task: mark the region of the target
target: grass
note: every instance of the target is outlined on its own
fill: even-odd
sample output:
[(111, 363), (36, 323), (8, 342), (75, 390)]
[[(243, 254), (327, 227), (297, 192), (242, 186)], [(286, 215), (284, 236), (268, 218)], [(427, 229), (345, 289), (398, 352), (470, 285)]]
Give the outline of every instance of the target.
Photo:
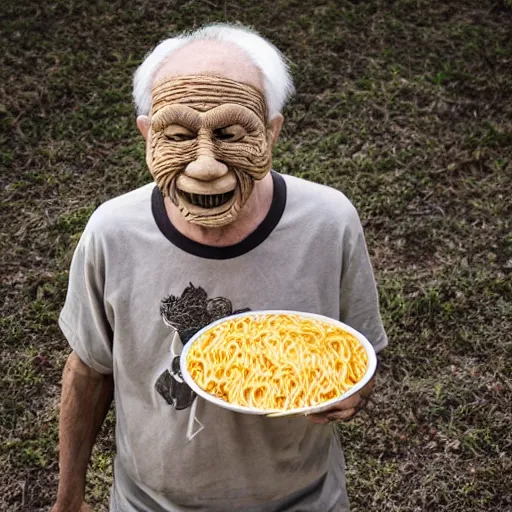
[[(275, 169), (342, 189), (360, 211), (379, 284), (383, 315), (391, 343), (382, 360), (375, 403), (369, 414), (339, 428), (346, 450), (349, 495), (355, 512), (468, 511), (511, 511), (512, 445), (512, 277), (512, 201), (512, 83), (511, 4), (509, 0), (440, 2), (428, 0), (310, 1), (286, 0), (262, 1), (86, 2), (5, 0), (2, 5), (0, 116), (1, 213), (4, 221), (0, 239), (1, 284), (0, 427), (0, 510), (43, 511), (51, 505), (57, 486), (57, 425), (60, 376), (68, 348), (55, 322), (65, 297), (70, 256), (88, 217), (99, 203), (147, 182), (143, 144), (136, 130), (130, 96), (130, 76), (149, 48), (171, 31), (193, 28), (210, 21), (240, 22), (254, 26), (283, 50), (290, 60), (298, 93), (285, 111), (286, 125), (275, 154)], [(88, 500), (99, 511), (106, 509), (111, 473), (113, 416), (111, 412), (95, 449), (88, 474)]]

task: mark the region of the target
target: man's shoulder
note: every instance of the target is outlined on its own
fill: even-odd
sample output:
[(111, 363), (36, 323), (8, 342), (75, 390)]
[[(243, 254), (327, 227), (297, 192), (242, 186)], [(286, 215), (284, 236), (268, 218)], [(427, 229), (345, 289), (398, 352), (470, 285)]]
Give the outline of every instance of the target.
[(136, 189), (113, 198), (101, 204), (95, 213), (99, 215), (128, 215), (137, 213), (139, 209), (150, 206), (151, 197), (155, 184), (153, 183), (149, 183)]
[(108, 233), (114, 230), (139, 227), (143, 229), (145, 224), (152, 219), (151, 206), (151, 197), (155, 184), (150, 183), (141, 187), (129, 192), (113, 198), (101, 204), (93, 213), (90, 218), (86, 228), (86, 232), (93, 233), (97, 235)]
[(332, 187), (314, 182), (305, 179), (290, 175), (283, 175), (287, 186), (287, 202), (293, 210), (296, 208), (305, 213), (314, 211), (316, 215), (321, 215), (328, 218), (333, 217), (336, 219), (342, 218), (347, 219), (358, 218), (356, 208), (343, 192)]

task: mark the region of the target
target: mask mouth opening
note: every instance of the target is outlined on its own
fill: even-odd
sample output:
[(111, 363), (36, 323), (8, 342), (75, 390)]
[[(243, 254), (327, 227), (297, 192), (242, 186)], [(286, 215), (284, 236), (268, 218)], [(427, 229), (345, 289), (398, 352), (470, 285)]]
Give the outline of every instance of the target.
[(194, 206), (206, 209), (211, 209), (219, 207), (227, 203), (234, 197), (235, 191), (234, 190), (220, 194), (213, 194), (209, 195), (189, 193), (184, 191), (179, 190), (179, 193), (185, 201)]

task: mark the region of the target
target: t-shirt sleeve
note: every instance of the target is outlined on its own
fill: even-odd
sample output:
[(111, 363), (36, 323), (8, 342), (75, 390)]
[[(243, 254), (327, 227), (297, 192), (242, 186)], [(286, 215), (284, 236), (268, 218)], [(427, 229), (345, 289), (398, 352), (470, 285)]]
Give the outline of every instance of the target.
[(377, 353), (385, 347), (388, 342), (380, 314), (377, 288), (371, 263), (367, 248), (362, 226), (356, 210), (352, 208), (343, 243), (343, 260), (340, 293), (340, 320), (363, 334), (372, 344)]
[(112, 350), (113, 332), (109, 312), (104, 299), (104, 290), (105, 284), (104, 275), (105, 263), (99, 244), (95, 242), (94, 236), (86, 229), (78, 244), (73, 257), (70, 269), (68, 290), (65, 302), (59, 318), (59, 325), (71, 348), (86, 365), (102, 374), (110, 374), (113, 370)]

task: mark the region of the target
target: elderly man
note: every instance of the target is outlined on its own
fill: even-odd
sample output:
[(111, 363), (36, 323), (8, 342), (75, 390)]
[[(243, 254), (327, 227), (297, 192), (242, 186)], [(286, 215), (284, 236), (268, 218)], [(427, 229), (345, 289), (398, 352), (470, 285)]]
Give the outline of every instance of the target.
[(179, 377), (179, 355), (183, 345), (194, 333), (212, 321), (242, 310), (285, 309), (317, 313), (341, 320), (365, 334), (378, 352), (387, 342), (379, 314), (377, 292), (360, 222), (354, 208), (342, 192), (271, 171), (271, 153), (284, 120), (280, 112), (293, 87), (285, 62), (275, 47), (250, 30), (222, 25), (215, 25), (161, 43), (149, 54), (134, 76), (134, 96), (138, 111), (137, 125), (146, 142), (146, 161), (155, 182), (105, 203), (93, 214), (76, 249), (71, 268), (68, 294), (59, 323), (73, 350), (64, 369), (60, 425), (60, 480), (55, 511), (89, 510), (83, 502), (86, 468), (95, 438), (114, 395), (116, 407), (116, 454), (110, 510), (117, 512), (231, 511), (264, 512), (291, 511), (323, 512), (348, 510), (342, 451), (331, 422), (350, 419), (364, 403), (372, 384), (326, 413), (309, 417), (270, 418), (233, 413), (198, 398)]

